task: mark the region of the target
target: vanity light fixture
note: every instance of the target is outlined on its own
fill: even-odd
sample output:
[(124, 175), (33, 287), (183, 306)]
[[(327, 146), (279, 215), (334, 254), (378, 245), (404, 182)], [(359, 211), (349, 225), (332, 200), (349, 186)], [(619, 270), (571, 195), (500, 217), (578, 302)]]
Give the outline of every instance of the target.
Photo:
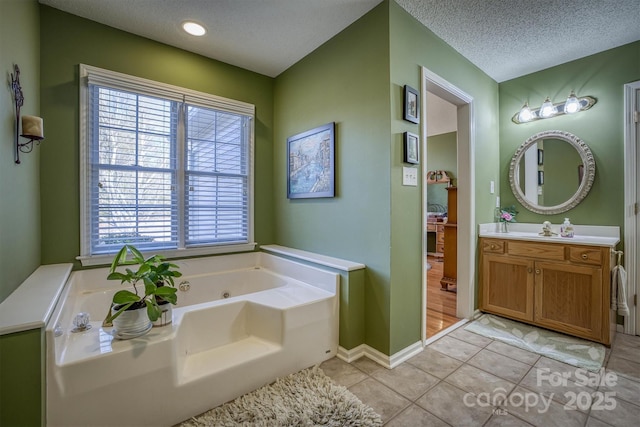
[(546, 119), (566, 114), (572, 114), (590, 109), (597, 101), (595, 98), (589, 96), (577, 97), (574, 91), (573, 90), (565, 101), (553, 104), (549, 97), (547, 97), (541, 107), (536, 109), (532, 109), (528, 106), (528, 102), (524, 104), (522, 108), (512, 117), (512, 121), (517, 124), (529, 122), (542, 119)]
[(191, 35), (196, 36), (202, 36), (206, 34), (206, 29), (202, 25), (192, 21), (186, 21), (182, 23), (182, 27), (184, 31)]
[(580, 111), (581, 107), (580, 101), (579, 101), (574, 92), (572, 90), (566, 101), (565, 102), (563, 110), (565, 114), (572, 114)]
[[(20, 152), (24, 153), (28, 153), (33, 150), (34, 140), (38, 146), (40, 141), (44, 139), (43, 132), (43, 120), (39, 117), (26, 115), (22, 117), (22, 135), (19, 131), (21, 118), (20, 115), (20, 110), (24, 103), (24, 97), (19, 78), (20, 74), (20, 70), (17, 64), (14, 64), (14, 73), (11, 73), (11, 87), (13, 92), (16, 116), (15, 139), (15, 164), (21, 164), (19, 156)], [(28, 142), (21, 143), (18, 136), (28, 139)]]
[(542, 118), (549, 118), (555, 115), (558, 111), (554, 106), (551, 101), (549, 97), (547, 97), (540, 108), (539, 115)]

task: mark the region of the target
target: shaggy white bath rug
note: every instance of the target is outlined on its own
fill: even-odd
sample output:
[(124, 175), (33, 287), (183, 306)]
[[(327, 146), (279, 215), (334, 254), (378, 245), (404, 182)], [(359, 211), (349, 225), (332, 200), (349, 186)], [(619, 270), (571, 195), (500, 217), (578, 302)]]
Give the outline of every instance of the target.
[(345, 388), (333, 382), (319, 367), (315, 366), (283, 378), (279, 378), (275, 382), (184, 422), (178, 425), (182, 427), (223, 426), (279, 426), (382, 426), (381, 417)]

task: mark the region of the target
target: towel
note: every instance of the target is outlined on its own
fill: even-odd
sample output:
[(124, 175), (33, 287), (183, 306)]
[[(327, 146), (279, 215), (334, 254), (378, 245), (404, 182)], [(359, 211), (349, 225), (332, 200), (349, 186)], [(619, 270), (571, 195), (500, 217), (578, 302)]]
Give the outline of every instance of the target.
[(626, 286), (627, 277), (625, 269), (620, 265), (616, 265), (612, 271), (611, 294), (611, 309), (616, 310), (619, 315), (624, 316), (629, 316), (630, 312), (626, 301), (627, 297)]

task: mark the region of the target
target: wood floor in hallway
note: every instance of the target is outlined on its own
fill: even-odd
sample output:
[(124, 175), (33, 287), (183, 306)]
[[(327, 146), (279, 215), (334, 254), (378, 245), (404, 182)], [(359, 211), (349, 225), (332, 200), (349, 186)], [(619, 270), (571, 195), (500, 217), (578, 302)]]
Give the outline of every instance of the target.
[(440, 280), (443, 275), (443, 265), (442, 258), (428, 257), (428, 261), (432, 268), (428, 271), (427, 278), (427, 317), (426, 321), (427, 331), (427, 338), (446, 328), (460, 320), (456, 317), (456, 293), (444, 291), (441, 288)]

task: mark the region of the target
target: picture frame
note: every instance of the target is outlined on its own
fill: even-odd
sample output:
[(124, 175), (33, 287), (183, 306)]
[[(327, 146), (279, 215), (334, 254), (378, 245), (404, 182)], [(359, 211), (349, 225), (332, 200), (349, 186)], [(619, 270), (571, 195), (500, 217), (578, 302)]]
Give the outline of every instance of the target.
[(403, 107), (404, 120), (414, 123), (419, 124), (420, 103), (420, 99), (419, 92), (415, 89), (405, 84), (404, 89), (404, 109)]
[(537, 152), (538, 158), (537, 163), (538, 161), (538, 165), (543, 165), (544, 157), (544, 153), (543, 149), (538, 149)]
[(403, 160), (405, 163), (418, 165), (420, 157), (419, 154), (419, 136), (410, 132), (405, 132), (403, 139), (404, 142), (403, 147)]
[(543, 185), (544, 183), (544, 171), (538, 171), (538, 185)]
[(314, 198), (330, 198), (335, 196), (335, 123), (332, 122), (287, 138), (287, 197), (291, 199)]

